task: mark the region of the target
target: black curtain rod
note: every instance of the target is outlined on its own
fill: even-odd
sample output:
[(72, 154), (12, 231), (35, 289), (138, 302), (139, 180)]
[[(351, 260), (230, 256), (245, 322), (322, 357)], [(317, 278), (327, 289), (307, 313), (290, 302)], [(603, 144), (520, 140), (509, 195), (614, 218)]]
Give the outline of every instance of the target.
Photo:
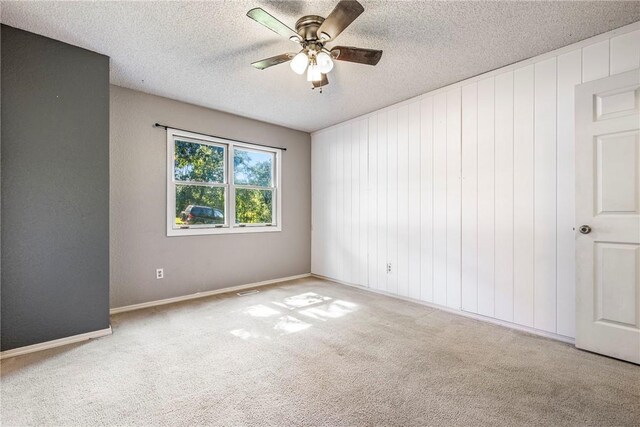
[(278, 147), (250, 142), (243, 141), (239, 140), (235, 140), (205, 133), (192, 131), (165, 125), (157, 123), (155, 123), (153, 127), (160, 127), (165, 129), (165, 130), (169, 128), (181, 131), (195, 133), (202, 135), (216, 138), (221, 139), (232, 142), (238, 142), (258, 146), (286, 151), (287, 149), (282, 147)]

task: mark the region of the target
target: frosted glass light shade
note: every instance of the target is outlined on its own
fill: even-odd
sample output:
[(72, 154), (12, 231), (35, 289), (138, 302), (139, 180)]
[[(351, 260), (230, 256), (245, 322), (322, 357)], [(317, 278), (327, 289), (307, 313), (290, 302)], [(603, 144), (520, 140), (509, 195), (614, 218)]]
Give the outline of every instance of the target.
[(318, 65), (311, 64), (308, 69), (307, 72), (307, 81), (311, 82), (315, 81), (319, 81), (322, 79), (321, 72)]
[(302, 75), (307, 67), (309, 61), (307, 55), (303, 52), (299, 52), (292, 60), (290, 64), (291, 69), (297, 74)]
[(320, 70), (320, 72), (325, 74), (331, 71), (334, 65), (330, 55), (325, 52), (320, 52), (316, 57), (317, 64)]

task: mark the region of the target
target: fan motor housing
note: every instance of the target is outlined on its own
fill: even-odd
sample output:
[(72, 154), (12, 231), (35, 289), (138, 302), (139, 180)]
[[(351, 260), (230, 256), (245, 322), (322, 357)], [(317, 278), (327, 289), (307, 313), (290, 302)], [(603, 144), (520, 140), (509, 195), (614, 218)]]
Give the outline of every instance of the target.
[(314, 41), (318, 40), (317, 30), (323, 22), (324, 22), (325, 18), (315, 15), (308, 15), (304, 16), (297, 21), (295, 27), (297, 33), (301, 36), (303, 40), (308, 41)]

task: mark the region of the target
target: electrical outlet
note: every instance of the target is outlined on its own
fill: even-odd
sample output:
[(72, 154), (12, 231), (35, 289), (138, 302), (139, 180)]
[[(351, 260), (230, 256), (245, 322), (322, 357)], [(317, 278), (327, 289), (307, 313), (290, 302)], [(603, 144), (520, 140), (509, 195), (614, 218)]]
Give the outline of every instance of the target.
[(156, 270), (156, 279), (163, 279), (164, 276), (163, 269), (161, 268), (157, 269)]
[(387, 263), (387, 272), (389, 275), (392, 271), (392, 265), (391, 263)]

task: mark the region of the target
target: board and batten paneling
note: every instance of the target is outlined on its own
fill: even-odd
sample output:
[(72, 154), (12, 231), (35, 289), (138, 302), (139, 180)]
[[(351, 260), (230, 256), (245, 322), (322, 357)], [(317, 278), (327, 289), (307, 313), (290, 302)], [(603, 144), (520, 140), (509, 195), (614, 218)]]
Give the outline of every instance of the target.
[(575, 208), (575, 197), (565, 197), (565, 195), (574, 195), (575, 183), (575, 149), (573, 141), (575, 137), (574, 116), (575, 107), (574, 100), (574, 89), (576, 85), (581, 83), (581, 66), (582, 54), (579, 49), (565, 54), (559, 55), (557, 59), (557, 177), (557, 272), (557, 302), (556, 313), (557, 319), (556, 332), (561, 335), (573, 337), (575, 333), (575, 273), (576, 265), (574, 253), (575, 249), (574, 216)]
[(387, 257), (388, 249), (387, 238), (388, 234), (387, 213), (387, 207), (388, 203), (387, 194), (387, 181), (388, 171), (387, 164), (388, 142), (387, 127), (388, 123), (387, 114), (382, 114), (369, 118), (377, 123), (378, 137), (378, 159), (377, 157), (378, 173), (377, 187), (371, 191), (377, 193), (378, 207), (376, 212), (370, 213), (374, 216), (379, 232), (376, 236), (378, 241), (377, 266), (377, 290), (388, 291), (387, 284), (388, 280), (387, 265), (389, 258)]
[[(495, 268), (494, 262), (495, 250), (495, 113), (495, 78), (491, 77), (478, 82), (477, 121), (477, 215), (477, 241), (478, 249), (477, 262), (478, 266), (477, 285), (477, 311), (473, 312), (494, 318), (495, 290), (494, 286)], [(470, 205), (467, 209), (473, 209)]]
[(514, 226), (513, 267), (513, 299), (514, 311), (513, 323), (533, 328), (534, 269), (534, 128), (534, 64), (514, 70), (514, 143), (513, 152), (514, 174), (514, 201), (513, 222)]
[(446, 290), (446, 306), (459, 309), (461, 304), (461, 178), (461, 88), (456, 88), (447, 92), (446, 139), (446, 207), (446, 275), (447, 279)]
[(336, 280), (489, 317), (568, 338), (575, 336), (574, 109), (574, 85), (640, 68), (640, 23), (615, 31), (406, 101), (312, 134), (312, 222), (312, 272)]
[(495, 272), (494, 296), (495, 312), (495, 317), (502, 320), (513, 321), (513, 273), (514, 229), (513, 224), (514, 211), (513, 194), (514, 188), (513, 137), (514, 117), (513, 100), (514, 78), (513, 72), (508, 72), (496, 76), (494, 100), (495, 104), (495, 130), (494, 139), (495, 151), (494, 155), (495, 179), (495, 202), (494, 206), (495, 224), (495, 248), (494, 252)]
[(415, 102), (409, 105), (408, 130), (409, 145), (408, 150), (408, 235), (409, 286), (408, 296), (415, 299), (420, 299), (421, 294), (421, 208), (422, 210), (420, 187), (421, 183), (420, 118), (420, 102)]
[(400, 269), (398, 262), (398, 214), (399, 210), (398, 206), (399, 198), (398, 183), (399, 179), (398, 172), (398, 156), (400, 149), (398, 145), (398, 109), (391, 109), (386, 113), (387, 117), (387, 155), (386, 159), (387, 165), (387, 188), (386, 190), (387, 202), (386, 208), (387, 212), (387, 256), (388, 264), (387, 291), (394, 294), (398, 294), (398, 273)]
[(556, 203), (557, 197), (556, 184), (556, 57), (535, 63), (534, 70), (534, 258), (534, 328), (554, 332), (556, 325), (556, 268), (557, 264), (556, 253)]
[(447, 94), (443, 92), (434, 97), (433, 120), (433, 238), (434, 293), (432, 302), (442, 305), (446, 305), (447, 287), (447, 211), (447, 156), (446, 135), (447, 127), (446, 123), (447, 115)]
[(461, 304), (463, 310), (477, 313), (478, 301), (478, 218), (478, 105), (478, 90), (476, 82), (462, 87), (462, 151), (461, 155), (462, 181), (462, 198), (461, 202), (462, 212), (461, 217), (462, 221), (461, 274), (462, 299)]
[(433, 206), (433, 97), (428, 97), (420, 101), (420, 219), (420, 300), (427, 301), (433, 301)]
[(409, 296), (409, 181), (409, 140), (408, 129), (409, 127), (408, 106), (404, 105), (398, 109), (397, 128), (397, 178), (397, 237), (397, 284), (398, 294), (402, 296)]

